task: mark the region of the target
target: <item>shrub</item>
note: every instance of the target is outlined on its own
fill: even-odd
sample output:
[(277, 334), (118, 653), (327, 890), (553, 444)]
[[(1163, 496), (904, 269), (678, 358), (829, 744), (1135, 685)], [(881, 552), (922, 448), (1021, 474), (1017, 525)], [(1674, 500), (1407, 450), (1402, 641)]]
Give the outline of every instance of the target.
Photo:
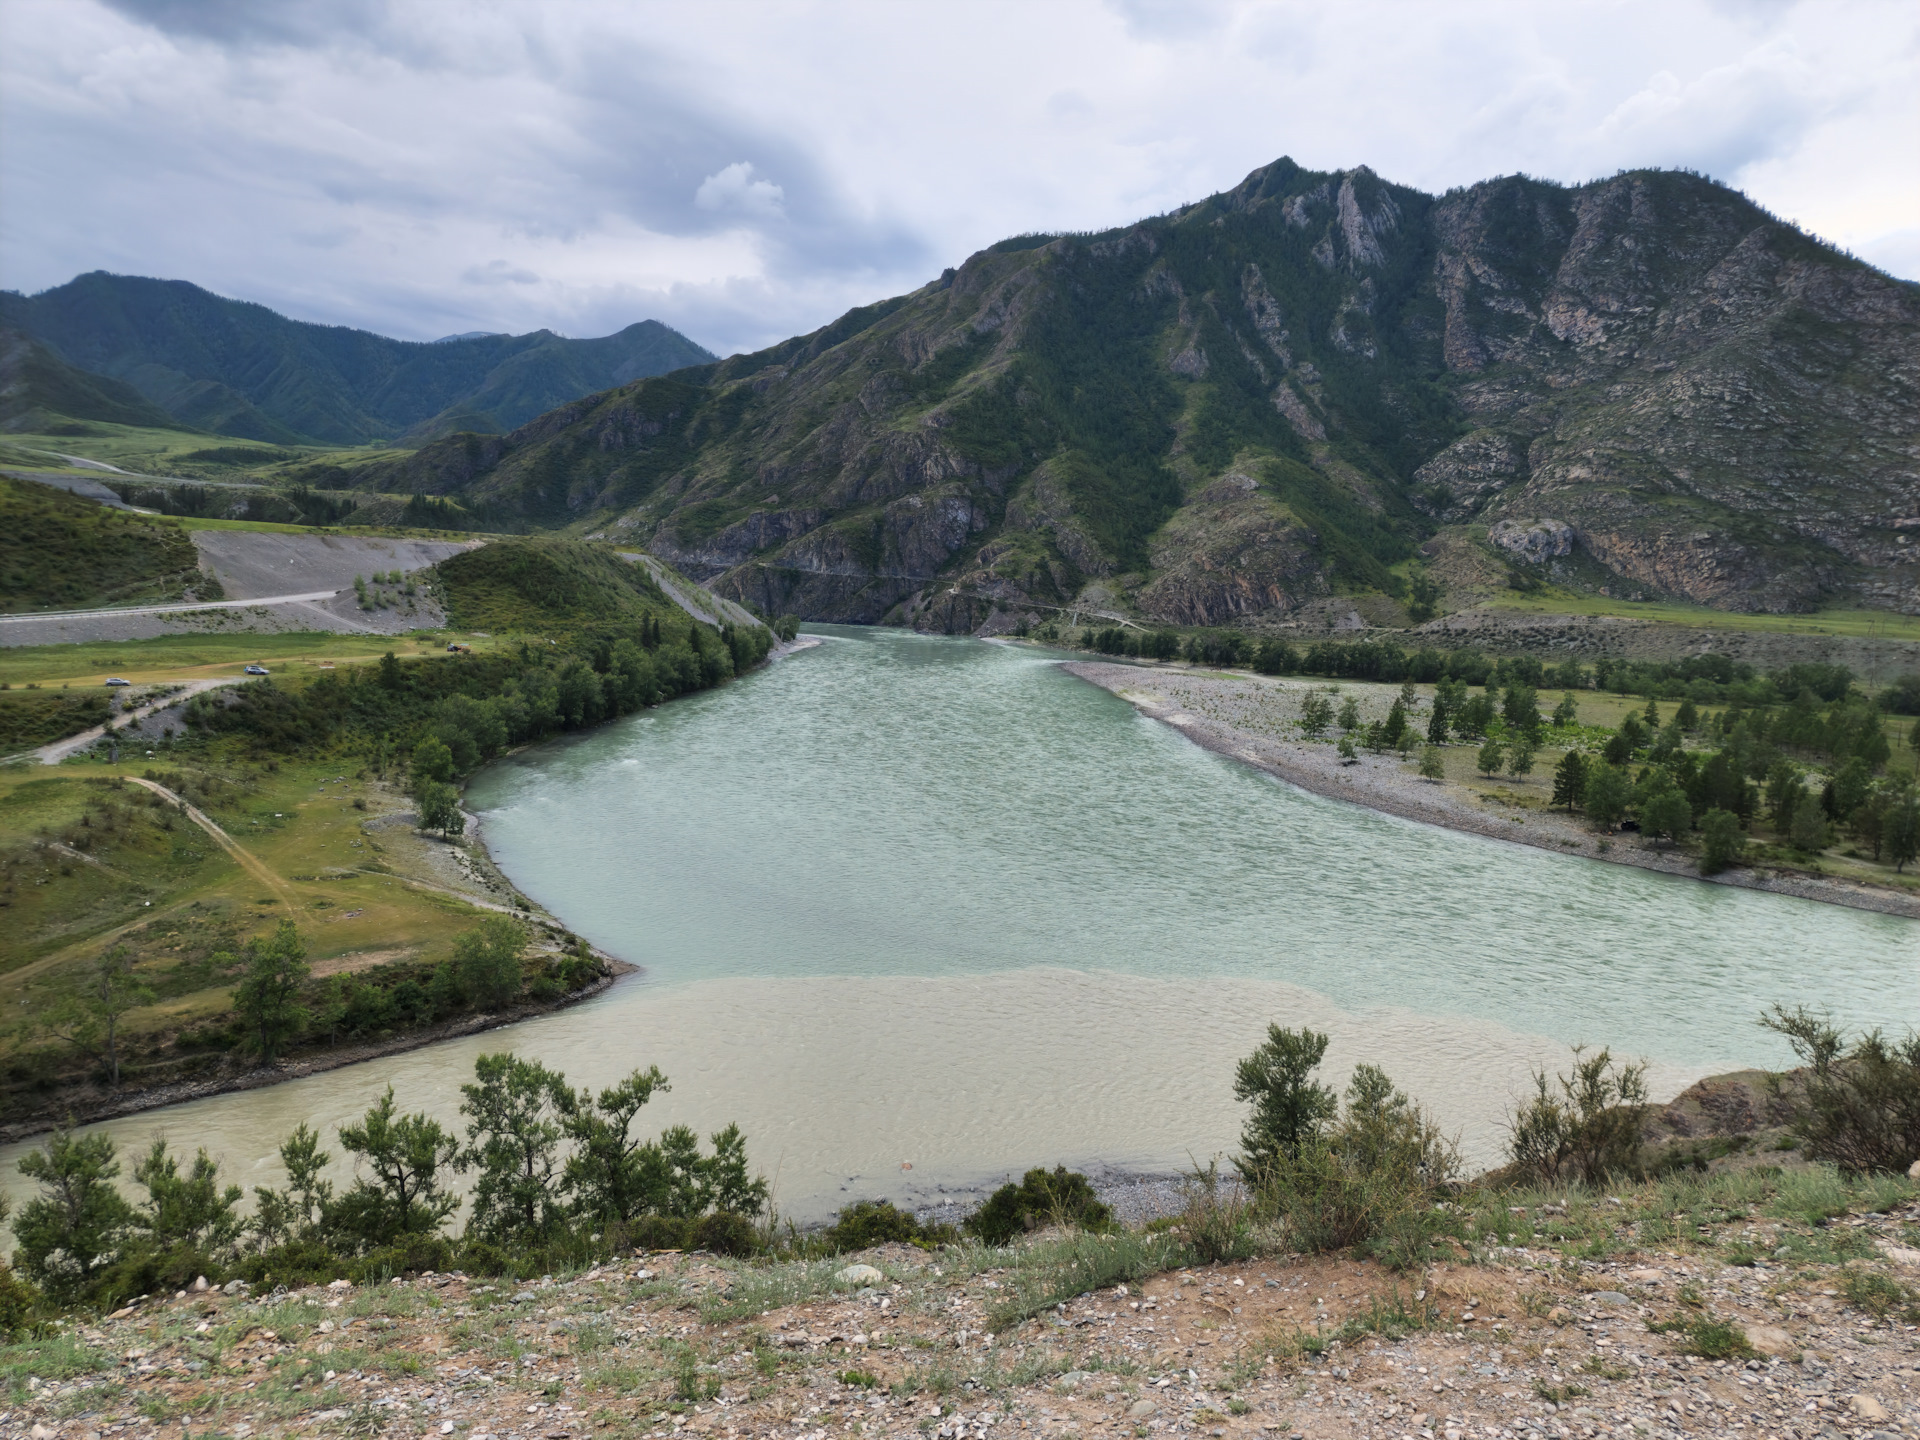
[(1249, 1258), (1256, 1250), (1253, 1234), (1253, 1207), (1244, 1187), (1233, 1187), (1223, 1194), (1220, 1187), (1217, 1163), (1213, 1162), (1189, 1175), (1185, 1187), (1186, 1202), (1178, 1221), (1181, 1234), (1200, 1262), (1210, 1264)]
[(734, 1212), (721, 1210), (702, 1217), (692, 1224), (689, 1239), (693, 1248), (708, 1250), (716, 1254), (740, 1257), (754, 1254), (761, 1248), (758, 1234), (752, 1222), (746, 1217)]
[(262, 1288), (286, 1287), (292, 1289), (305, 1285), (322, 1284), (347, 1275), (352, 1265), (319, 1239), (307, 1238), (287, 1242), (243, 1256), (235, 1268), (239, 1276)]
[(505, 1251), (495, 1244), (483, 1240), (467, 1239), (458, 1253), (457, 1268), (471, 1275), (497, 1276), (511, 1273), (514, 1268), (511, 1260)]
[[(1906, 1171), (1920, 1156), (1920, 1036), (1910, 1032), (1903, 1041), (1889, 1041), (1875, 1029), (1848, 1047), (1844, 1035), (1829, 1020), (1798, 1006), (1793, 1011), (1777, 1006), (1760, 1023), (1785, 1037), (1808, 1070), (1803, 1098), (1793, 1101), (1793, 1127), (1812, 1159), (1831, 1162), (1848, 1174)], [(1774, 1093), (1784, 1093), (1777, 1078)]]
[(1702, 1317), (1689, 1324), (1681, 1349), (1686, 1353), (1712, 1360), (1745, 1359), (1753, 1357), (1756, 1353), (1743, 1330), (1732, 1322)]
[(78, 1299), (116, 1257), (136, 1214), (114, 1186), (121, 1169), (111, 1137), (103, 1132), (80, 1137), (63, 1128), (51, 1134), (44, 1149), (30, 1152), (19, 1161), (20, 1173), (41, 1183), (41, 1194), (23, 1204), (13, 1226), (19, 1245), (15, 1258), (29, 1278), (56, 1299)]
[(1315, 1136), (1337, 1107), (1336, 1093), (1310, 1078), (1324, 1056), (1329, 1037), (1304, 1028), (1296, 1032), (1270, 1023), (1267, 1041), (1235, 1068), (1234, 1093), (1237, 1100), (1254, 1104), (1254, 1111), (1243, 1128), (1241, 1139), (1243, 1153), (1235, 1162), (1242, 1176), (1258, 1183), (1260, 1175)]
[(963, 1228), (989, 1245), (1006, 1245), (1021, 1233), (1047, 1224), (1070, 1225), (1089, 1230), (1103, 1230), (1112, 1224), (1111, 1210), (1099, 1201), (1087, 1176), (1060, 1166), (1050, 1173), (1043, 1168), (1030, 1169), (1018, 1184), (1009, 1183), (996, 1190), (982, 1206), (964, 1222)]
[(1871, 1270), (1848, 1268), (1841, 1273), (1842, 1294), (1849, 1305), (1882, 1320), (1897, 1313), (1907, 1323), (1920, 1322), (1920, 1299), (1909, 1289), (1883, 1273)]
[(432, 1271), (445, 1271), (452, 1268), (455, 1251), (453, 1246), (443, 1235), (414, 1233), (398, 1237), (394, 1243), (371, 1250), (355, 1264), (349, 1277), (357, 1283), (378, 1282), (395, 1276)]
[(34, 1288), (19, 1278), (4, 1260), (0, 1260), (0, 1340), (12, 1340), (21, 1337), (25, 1332), (30, 1316), (39, 1297)]
[(1452, 1181), (1459, 1167), (1456, 1149), (1424, 1111), (1397, 1090), (1383, 1070), (1364, 1064), (1357, 1066), (1347, 1092), (1345, 1112), (1335, 1126), (1279, 1158), (1261, 1180), (1262, 1196), (1287, 1226), (1290, 1240), (1303, 1251), (1319, 1252), (1364, 1245), (1392, 1264), (1413, 1263), (1423, 1257), (1434, 1214), (1433, 1195)]
[(950, 1242), (955, 1234), (953, 1227), (946, 1225), (924, 1225), (911, 1212), (898, 1209), (889, 1201), (861, 1201), (840, 1210), (833, 1225), (823, 1232), (822, 1239), (835, 1252), (856, 1251), (887, 1243), (903, 1243), (926, 1247)]
[(691, 1224), (686, 1220), (673, 1216), (651, 1214), (639, 1216), (629, 1224), (629, 1236), (635, 1248), (651, 1250), (678, 1250), (690, 1248)]
[(1582, 1047), (1575, 1047), (1573, 1072), (1550, 1081), (1544, 1069), (1533, 1074), (1537, 1093), (1510, 1118), (1510, 1156), (1518, 1168), (1543, 1182), (1551, 1182), (1565, 1173), (1592, 1185), (1616, 1174), (1637, 1175), (1641, 1170), (1641, 1135), (1648, 1106), (1643, 1065), (1616, 1065), (1606, 1048), (1587, 1058)]

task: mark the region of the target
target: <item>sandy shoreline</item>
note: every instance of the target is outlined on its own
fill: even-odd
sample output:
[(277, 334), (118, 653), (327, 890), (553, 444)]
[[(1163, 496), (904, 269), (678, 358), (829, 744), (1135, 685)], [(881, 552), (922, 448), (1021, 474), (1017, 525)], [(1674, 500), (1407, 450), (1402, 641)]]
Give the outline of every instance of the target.
[(1311, 688), (1325, 682), (1283, 681), (1247, 674), (1200, 673), (1097, 661), (1070, 661), (1062, 669), (1133, 704), (1143, 714), (1174, 727), (1197, 744), (1321, 796), (1351, 802), (1406, 819), (1560, 853), (1642, 868), (1684, 879), (1769, 892), (1920, 920), (1920, 899), (1844, 881), (1744, 867), (1704, 877), (1686, 854), (1652, 849), (1634, 835), (1599, 836), (1573, 817), (1531, 810), (1523, 817), (1491, 813), (1453, 788), (1418, 778), (1398, 756), (1361, 756), (1356, 763), (1343, 763), (1333, 745), (1258, 733), (1197, 710), (1210, 696), (1224, 697), (1257, 686), (1278, 690)]

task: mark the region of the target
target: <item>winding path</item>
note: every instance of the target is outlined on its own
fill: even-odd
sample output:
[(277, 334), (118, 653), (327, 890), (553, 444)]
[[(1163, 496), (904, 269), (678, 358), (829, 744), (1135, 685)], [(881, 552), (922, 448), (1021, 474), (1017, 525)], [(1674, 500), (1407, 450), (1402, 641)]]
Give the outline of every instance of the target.
[(94, 743), (121, 724), (137, 721), (166, 708), (181, 703), (204, 691), (241, 682), (238, 677), (192, 680), (181, 690), (142, 705), (106, 723), (37, 748), (32, 753), (43, 764), (54, 765)]

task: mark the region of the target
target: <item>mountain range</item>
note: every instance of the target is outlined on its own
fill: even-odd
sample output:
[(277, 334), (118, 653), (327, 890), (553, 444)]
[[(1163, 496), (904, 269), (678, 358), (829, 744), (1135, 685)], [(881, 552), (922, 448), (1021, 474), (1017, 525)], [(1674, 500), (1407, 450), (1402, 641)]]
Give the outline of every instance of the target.
[[(712, 354), (663, 324), (648, 319), (602, 339), (569, 339), (544, 330), (518, 336), (477, 332), (430, 343), (399, 341), (361, 330), (294, 321), (260, 305), (223, 298), (189, 283), (93, 272), (33, 296), (0, 291), (0, 326), (37, 342), (56, 362), (94, 378), (80, 383), (119, 382), (176, 424), (229, 436), (282, 444), (358, 445), (376, 441), (417, 441), (453, 431), (506, 431), (579, 396), (715, 359)], [(14, 376), (13, 420), (35, 409), (83, 420), (112, 418), (98, 409), (83, 416), (44, 399)], [(63, 378), (65, 405), (80, 403), (72, 381)]]
[(976, 629), (987, 617), (1106, 605), (1155, 621), (1200, 624), (1361, 610), (1402, 623), (1423, 587), (1554, 582), (1622, 598), (1669, 598), (1738, 611), (1801, 611), (1841, 602), (1920, 612), (1920, 287), (1891, 278), (1779, 221), (1735, 191), (1688, 172), (1634, 171), (1575, 188), (1515, 175), (1433, 197), (1360, 170), (1322, 174), (1283, 159), (1180, 211), (1100, 234), (1022, 236), (990, 247), (926, 285), (771, 348), (569, 402), (506, 435), (452, 435), (378, 466), (380, 488), (465, 495), (647, 547), (723, 592), (778, 614)]

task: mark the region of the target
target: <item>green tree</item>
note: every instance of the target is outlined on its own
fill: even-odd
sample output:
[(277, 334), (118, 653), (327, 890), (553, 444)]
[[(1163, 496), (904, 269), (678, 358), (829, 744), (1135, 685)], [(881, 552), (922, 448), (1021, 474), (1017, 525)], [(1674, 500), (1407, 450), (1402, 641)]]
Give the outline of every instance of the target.
[(1649, 697), (1642, 717), (1649, 732), (1657, 731), (1660, 724), (1659, 713), (1654, 699)]
[(1776, 762), (1768, 771), (1765, 784), (1765, 801), (1770, 822), (1777, 833), (1785, 837), (1790, 831), (1794, 811), (1808, 797), (1798, 769), (1789, 761), (1783, 759)]
[(401, 664), (392, 651), (385, 653), (379, 663), (378, 672), (379, 684), (385, 689), (391, 692), (400, 690), (404, 683)]
[(1684, 792), (1674, 786), (1656, 791), (1639, 806), (1642, 831), (1657, 842), (1663, 835), (1677, 842), (1690, 832), (1692, 823), (1691, 808)]
[(1427, 734), (1428, 743), (1436, 746), (1445, 744), (1449, 737), (1449, 710), (1436, 699), (1431, 714)]
[(344, 1149), (365, 1159), (374, 1178), (359, 1178), (338, 1204), (341, 1227), (366, 1246), (384, 1245), (406, 1235), (433, 1234), (458, 1207), (459, 1199), (445, 1191), (440, 1172), (456, 1163), (459, 1151), (458, 1140), (425, 1114), (396, 1115), (392, 1085), (357, 1124), (342, 1127), (338, 1133)]
[(1337, 751), (1343, 762), (1348, 763), (1353, 763), (1357, 761), (1356, 750), (1351, 733), (1346, 733), (1341, 735), (1337, 745)]
[(1833, 788), (1835, 817), (1843, 822), (1847, 821), (1865, 799), (1872, 786), (1872, 769), (1861, 757), (1856, 756), (1847, 760), (1834, 777)]
[(333, 1185), (320, 1174), (331, 1162), (332, 1155), (320, 1148), (318, 1133), (302, 1122), (278, 1150), (288, 1180), (285, 1190), (255, 1187), (255, 1213), (249, 1225), (268, 1247), (317, 1236), (326, 1223), (333, 1196)]
[(1396, 698), (1391, 707), (1384, 725), (1384, 735), (1387, 746), (1397, 747), (1409, 727), (1407, 704), (1403, 698)]
[(1488, 737), (1480, 748), (1476, 757), (1476, 764), (1481, 773), (1488, 778), (1492, 778), (1503, 768), (1504, 760), (1503, 750), (1497, 738)]
[(1537, 692), (1533, 687), (1515, 683), (1507, 686), (1503, 695), (1502, 714), (1506, 726), (1512, 734), (1534, 738), (1542, 726), (1537, 706)]
[(1337, 1110), (1336, 1092), (1311, 1078), (1327, 1052), (1329, 1037), (1306, 1028), (1296, 1031), (1269, 1024), (1267, 1041), (1237, 1065), (1233, 1084), (1235, 1099), (1254, 1106), (1241, 1134), (1242, 1153), (1235, 1161), (1241, 1175), (1256, 1183), (1316, 1135)]
[(1556, 728), (1563, 728), (1578, 723), (1577, 703), (1571, 691), (1565, 692), (1552, 714), (1551, 723)]
[(431, 780), (423, 780), (416, 785), (413, 793), (417, 804), (420, 829), (438, 830), (447, 837), (460, 836), (464, 831), (464, 817), (459, 806), (459, 794), (454, 786)]
[(1793, 848), (1811, 856), (1823, 850), (1832, 842), (1830, 828), (1820, 806), (1813, 803), (1801, 803), (1795, 808), (1787, 837)]
[(430, 734), (420, 740), (413, 748), (411, 763), (411, 774), (416, 795), (423, 782), (449, 782), (455, 773), (455, 762), (453, 752), (439, 735)]
[(1436, 781), (1444, 779), (1445, 771), (1443, 753), (1439, 745), (1429, 744), (1423, 749), (1418, 773), (1425, 779)]
[(1415, 570), (1409, 582), (1409, 599), (1408, 610), (1409, 618), (1417, 624), (1431, 619), (1437, 614), (1442, 588), (1423, 570)]
[(19, 1160), (19, 1172), (40, 1184), (40, 1194), (24, 1203), (12, 1225), (19, 1245), (15, 1258), (24, 1274), (54, 1298), (76, 1300), (88, 1290), (102, 1269), (117, 1257), (136, 1215), (114, 1184), (121, 1170), (111, 1137), (103, 1132), (78, 1137), (64, 1127), (51, 1134), (44, 1149), (31, 1151)]
[(1350, 695), (1344, 699), (1338, 713), (1337, 722), (1340, 729), (1349, 733), (1359, 727), (1361, 720), (1356, 698)]
[(135, 1168), (134, 1179), (148, 1192), (136, 1221), (156, 1250), (213, 1256), (233, 1251), (245, 1227), (236, 1209), (244, 1197), (239, 1185), (219, 1186), (218, 1167), (203, 1148), (198, 1150), (189, 1171), (183, 1176), (164, 1139), (156, 1138), (147, 1154)]
[(51, 1010), (45, 1024), (51, 1034), (89, 1055), (107, 1069), (110, 1084), (117, 1088), (121, 1078), (120, 1019), (129, 1011), (152, 1002), (154, 992), (135, 977), (132, 958), (124, 946), (114, 946), (97, 959), (73, 994)]
[(1625, 773), (1616, 766), (1604, 763), (1593, 766), (1589, 772), (1582, 802), (1592, 826), (1610, 832), (1624, 816), (1631, 793), (1630, 783)]
[(510, 916), (497, 915), (486, 918), (476, 927), (454, 937), (454, 970), (463, 993), (479, 1006), (493, 1009), (510, 1003), (519, 996), (524, 979), (522, 957), (527, 941), (526, 930)]
[(556, 1178), (566, 1110), (572, 1098), (563, 1076), (535, 1062), (503, 1053), (478, 1056), (475, 1066), (476, 1082), (462, 1085), (461, 1113), (469, 1117), (467, 1144), (457, 1159), (460, 1170), (479, 1170), (468, 1231), (500, 1243), (545, 1238), (559, 1225), (561, 1214)]
[(1727, 810), (1715, 808), (1707, 811), (1700, 819), (1702, 842), (1700, 868), (1703, 874), (1715, 874), (1743, 861), (1747, 837), (1737, 814)]
[(1317, 738), (1333, 720), (1333, 706), (1325, 694), (1318, 691), (1311, 691), (1303, 700), (1300, 724), (1305, 734), (1312, 738)]
[(1570, 812), (1582, 803), (1587, 783), (1587, 764), (1585, 756), (1580, 751), (1569, 749), (1555, 768), (1553, 789), (1550, 804), (1564, 805)]
[(298, 1035), (311, 1017), (299, 1003), (300, 992), (310, 974), (305, 947), (292, 921), (281, 919), (271, 937), (250, 939), (243, 949), (244, 975), (234, 994), (234, 1008), (264, 1063), (273, 1064), (284, 1044)]
[(667, 1200), (668, 1174), (659, 1147), (633, 1134), (633, 1120), (654, 1094), (671, 1090), (667, 1077), (656, 1066), (634, 1071), (617, 1085), (602, 1090), (596, 1098), (584, 1089), (576, 1093), (567, 1107), (563, 1124), (576, 1145), (565, 1163), (562, 1183), (577, 1213), (599, 1220), (630, 1223), (641, 1215), (661, 1212)]
[(1699, 728), (1699, 713), (1691, 698), (1682, 701), (1675, 713), (1674, 721), (1683, 732), (1692, 733)]
[(1376, 720), (1371, 722), (1365, 727), (1364, 742), (1369, 750), (1376, 755), (1380, 754), (1392, 743), (1382, 722)]
[(1885, 841), (1888, 858), (1893, 864), (1897, 873), (1920, 856), (1920, 793), (1910, 783), (1894, 796), (1887, 810), (1885, 825)]
[(1531, 734), (1523, 730), (1515, 734), (1508, 751), (1507, 768), (1510, 774), (1517, 777), (1525, 777), (1534, 769), (1535, 745)]

